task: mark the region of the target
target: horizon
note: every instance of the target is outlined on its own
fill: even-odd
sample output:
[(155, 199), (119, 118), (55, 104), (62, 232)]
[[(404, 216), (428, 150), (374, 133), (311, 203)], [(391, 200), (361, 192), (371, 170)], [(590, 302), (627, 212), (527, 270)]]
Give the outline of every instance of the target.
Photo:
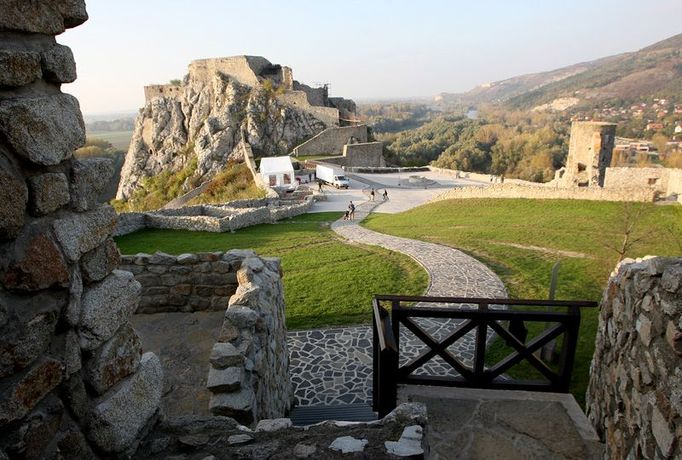
[[(454, 4), (433, 0), (419, 5), (381, 0), (366, 5), (356, 1), (321, 5), (305, 0), (299, 0), (283, 5), (268, 1), (249, 4), (219, 4), (211, 0), (197, 1), (190, 9), (177, 0), (137, 2), (126, 0), (114, 3), (95, 0), (88, 3), (90, 19), (81, 27), (68, 31), (58, 38), (60, 42), (71, 47), (78, 63), (78, 80), (62, 88), (79, 99), (83, 113), (89, 117), (133, 113), (144, 105), (143, 86), (184, 77), (190, 60), (246, 54), (263, 56), (275, 64), (290, 66), (296, 80), (314, 86), (321, 83), (330, 83), (330, 95), (349, 98), (361, 103), (431, 98), (440, 93), (462, 93), (483, 84), (527, 74), (547, 71), (612, 55), (635, 51), (680, 33), (678, 20), (682, 7), (676, 0), (653, 0), (647, 4), (631, 0), (603, 0), (595, 4), (582, 0), (572, 3), (569, 11), (562, 5), (537, 5), (531, 0), (523, 0), (511, 5), (493, 0), (484, 0), (475, 4)], [(234, 17), (254, 17), (257, 21), (233, 21)], [(121, 32), (121, 23), (134, 33)], [(652, 21), (641, 21), (642, 17), (654, 17)]]

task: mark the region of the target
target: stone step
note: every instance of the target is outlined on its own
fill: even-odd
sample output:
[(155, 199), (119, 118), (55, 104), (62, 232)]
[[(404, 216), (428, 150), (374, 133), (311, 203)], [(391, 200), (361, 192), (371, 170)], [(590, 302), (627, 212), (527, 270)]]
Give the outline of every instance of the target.
[(289, 416), (295, 426), (306, 426), (329, 420), (340, 421), (365, 422), (377, 420), (377, 416), (368, 404), (360, 403), (356, 404), (330, 405), (304, 406), (300, 406), (293, 408)]

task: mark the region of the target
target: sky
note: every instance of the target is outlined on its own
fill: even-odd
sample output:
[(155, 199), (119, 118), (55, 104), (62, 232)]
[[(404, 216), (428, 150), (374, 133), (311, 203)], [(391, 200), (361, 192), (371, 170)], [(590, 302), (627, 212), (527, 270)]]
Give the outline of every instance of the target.
[(84, 115), (135, 111), (144, 104), (143, 86), (184, 77), (190, 60), (246, 54), (264, 56), (273, 63), (292, 67), (295, 79), (307, 84), (329, 83), (331, 95), (351, 98), (355, 101), (431, 97), (441, 92), (464, 92), (480, 84), (528, 73), (543, 71), (637, 49), (682, 32), (682, 0), (399, 0), (331, 1), (327, 0), (247, 1), (215, 0), (86, 0), (90, 19), (84, 24), (61, 35), (57, 41), (73, 48), (78, 70), (78, 81), (61, 89), (78, 97)]

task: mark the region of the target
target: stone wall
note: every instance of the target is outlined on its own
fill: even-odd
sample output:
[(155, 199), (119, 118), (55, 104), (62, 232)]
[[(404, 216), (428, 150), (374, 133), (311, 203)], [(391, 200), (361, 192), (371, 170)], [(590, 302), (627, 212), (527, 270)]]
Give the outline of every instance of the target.
[(628, 260), (619, 265), (610, 278), (602, 300), (595, 350), (590, 373), (590, 381), (587, 393), (587, 414), (600, 436), (606, 443), (608, 458), (680, 458), (682, 454), (682, 326), (682, 258), (651, 258), (637, 261)]
[(141, 286), (141, 294), (139, 306), (136, 312), (145, 314), (169, 312), (219, 311), (227, 308), (229, 297), (234, 294), (237, 288), (237, 271), (241, 265), (242, 258), (239, 252), (219, 252), (173, 255), (157, 252), (152, 255), (144, 253), (133, 255), (122, 255), (120, 268), (132, 272)]
[(294, 91), (290, 90), (278, 95), (277, 94), (277, 99), (284, 104), (304, 110), (323, 122), (328, 127), (334, 127), (339, 125), (339, 112), (336, 108), (317, 105), (312, 105), (307, 94), (302, 91)]
[(343, 147), (353, 138), (358, 142), (367, 143), (367, 129), (366, 125), (359, 125), (357, 126), (341, 127), (329, 128), (319, 133), (310, 139), (294, 148), (293, 152), (296, 156), (319, 155), (343, 155)]
[(230, 416), (247, 425), (258, 419), (283, 417), (291, 408), (294, 398), (289, 372), (289, 355), (287, 345), (284, 296), (280, 260), (275, 258), (259, 258), (251, 251), (231, 251), (225, 254), (233, 258), (239, 254), (242, 258), (236, 277), (239, 284), (235, 293), (230, 297), (219, 339), (212, 351), (210, 359), (211, 363), (207, 383), (208, 388), (213, 394), (208, 406), (212, 414)]
[(92, 458), (117, 455), (133, 449), (157, 413), (162, 391), (162, 369), (155, 354), (141, 352), (139, 340), (129, 321), (139, 302), (140, 285), (129, 272), (118, 270), (119, 254), (111, 235), (117, 217), (112, 207), (96, 202), (113, 171), (110, 159), (75, 160), (72, 152), (85, 143), (84, 125), (77, 99), (61, 92), (61, 84), (75, 81), (76, 67), (70, 48), (57, 44), (53, 37), (88, 20), (83, 0), (26, 2), (22, 0), (3, 0), (0, 7), (0, 458)]
[(243, 56), (236, 56), (195, 60), (189, 64), (189, 71), (197, 78), (208, 82), (215, 73), (219, 72), (229, 76), (242, 84), (254, 87), (259, 84), (259, 75), (264, 69), (273, 66), (268, 60), (259, 56)]
[(383, 142), (367, 142), (365, 143), (358, 143), (348, 144), (343, 147), (343, 155), (345, 158), (345, 167), (385, 167), (385, 162), (383, 156)]
[(235, 231), (242, 228), (265, 223), (271, 223), (279, 220), (296, 216), (308, 212), (314, 203), (311, 199), (293, 205), (267, 205), (271, 200), (266, 198), (258, 200), (243, 200), (243, 202), (233, 202), (228, 206), (198, 205), (172, 209), (163, 209), (151, 212), (143, 212), (123, 213), (119, 215), (114, 234), (118, 236), (123, 235), (146, 228), (217, 232)]
[(679, 195), (682, 191), (682, 169), (664, 168), (647, 168), (625, 167), (611, 167), (606, 169), (606, 174), (604, 188), (647, 187), (657, 191), (660, 195), (665, 197), (673, 195)]
[(476, 186), (456, 188), (448, 191), (434, 198), (431, 202), (452, 199), (487, 198), (516, 198), (539, 199), (564, 199), (606, 201), (622, 201), (653, 202), (655, 197), (655, 191), (649, 188), (611, 189), (596, 187), (557, 188), (539, 185), (535, 186), (508, 184), (505, 180), (505, 184), (495, 184), (488, 186)]
[(155, 97), (179, 97), (182, 93), (183, 89), (181, 85), (167, 84), (162, 85), (149, 85), (144, 87), (145, 100), (149, 101)]

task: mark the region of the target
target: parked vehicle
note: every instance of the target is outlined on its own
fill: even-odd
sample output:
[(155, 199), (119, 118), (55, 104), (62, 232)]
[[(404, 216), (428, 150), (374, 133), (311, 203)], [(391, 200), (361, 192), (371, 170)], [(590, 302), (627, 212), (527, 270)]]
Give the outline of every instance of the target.
[(329, 166), (319, 165), (319, 163), (316, 167), (316, 177), (322, 181), (326, 184), (331, 185), (337, 188), (349, 188), (350, 184), (348, 180), (345, 176), (343, 171), (339, 169)]

